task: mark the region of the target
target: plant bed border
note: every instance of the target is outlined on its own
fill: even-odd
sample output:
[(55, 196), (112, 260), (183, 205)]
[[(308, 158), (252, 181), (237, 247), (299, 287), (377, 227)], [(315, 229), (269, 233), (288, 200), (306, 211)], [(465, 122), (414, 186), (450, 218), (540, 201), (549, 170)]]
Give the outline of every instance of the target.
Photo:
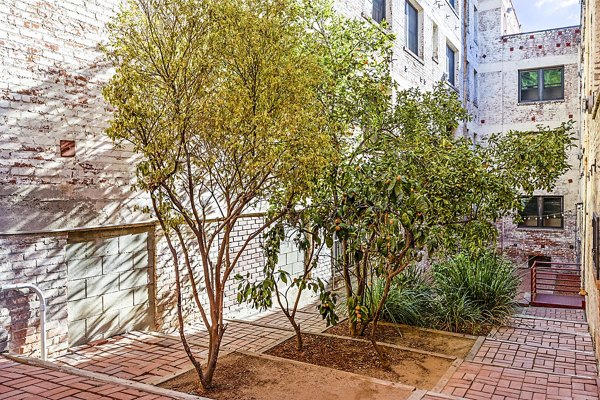
[[(429, 351), (412, 348), (394, 344), (376, 341), (377, 345), (391, 348), (426, 355), (454, 361), (455, 360), (460, 359), (460, 357), (443, 354)], [(345, 340), (349, 340), (372, 344), (370, 340), (362, 338), (357, 338), (342, 336), (326, 333), (319, 333), (307, 332), (307, 334)]]
[(445, 331), (431, 328), (422, 327), (411, 325), (394, 323), (385, 321), (382, 321), (377, 324), (381, 325), (398, 327), (402, 328), (403, 327), (419, 330), (426, 332), (428, 332), (450, 336), (463, 338), (475, 340), (483, 336), (479, 336), (454, 332)]
[(385, 386), (389, 386), (413, 392), (418, 389), (414, 386), (413, 386), (397, 382), (393, 382), (387, 380), (354, 373), (325, 366), (315, 364), (307, 363), (301, 361), (285, 358), (262, 353), (255, 353), (244, 351), (232, 352), (237, 353), (247, 356), (261, 358), (268, 361), (287, 362), (295, 365), (312, 368), (316, 367), (319, 368), (323, 368), (334, 371), (343, 375), (347, 375), (349, 378), (362, 380), (368, 382)]

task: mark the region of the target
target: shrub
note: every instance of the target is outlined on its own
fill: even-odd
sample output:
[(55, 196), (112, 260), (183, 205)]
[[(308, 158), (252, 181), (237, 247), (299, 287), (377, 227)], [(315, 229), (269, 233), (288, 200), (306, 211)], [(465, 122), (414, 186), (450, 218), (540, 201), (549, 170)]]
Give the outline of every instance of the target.
[[(413, 267), (408, 269), (394, 279), (389, 295), (384, 307), (383, 319), (395, 323), (419, 326), (427, 326), (431, 308), (431, 303), (434, 293), (431, 283), (423, 271)], [(376, 280), (372, 285), (369, 298), (371, 305), (377, 305), (382, 294), (385, 282), (382, 280)]]
[(471, 256), (464, 254), (460, 254), (446, 261), (433, 265), (432, 274), (436, 295), (434, 306), (435, 310), (434, 314), (438, 324), (443, 329), (449, 329), (455, 331), (476, 333), (478, 329), (497, 324), (502, 322), (512, 314), (517, 304), (515, 299), (519, 285), (519, 279), (516, 273), (516, 267), (509, 261), (491, 252), (485, 252), (477, 256)]

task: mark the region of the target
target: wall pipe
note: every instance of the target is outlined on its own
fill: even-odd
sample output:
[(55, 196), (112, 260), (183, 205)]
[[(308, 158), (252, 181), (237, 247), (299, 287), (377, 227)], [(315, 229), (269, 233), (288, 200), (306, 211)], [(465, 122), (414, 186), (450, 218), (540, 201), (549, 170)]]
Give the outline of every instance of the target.
[(46, 301), (43, 292), (36, 286), (32, 284), (10, 284), (6, 285), (0, 285), (0, 291), (7, 290), (14, 290), (29, 289), (35, 292), (39, 298), (40, 304), (40, 324), (41, 336), (40, 343), (41, 359), (45, 361), (47, 358), (46, 335)]

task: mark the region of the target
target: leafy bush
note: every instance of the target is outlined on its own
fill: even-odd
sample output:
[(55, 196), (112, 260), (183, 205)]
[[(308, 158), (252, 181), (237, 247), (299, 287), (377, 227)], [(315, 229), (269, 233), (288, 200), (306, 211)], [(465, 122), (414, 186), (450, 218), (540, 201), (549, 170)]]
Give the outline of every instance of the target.
[(436, 293), (434, 306), (437, 323), (442, 329), (448, 329), (454, 331), (477, 333), (478, 329), (497, 324), (502, 322), (512, 314), (516, 306), (515, 300), (519, 284), (519, 279), (516, 273), (516, 267), (509, 261), (491, 252), (485, 252), (477, 256), (471, 256), (464, 254), (460, 254), (444, 262), (436, 264), (432, 267), (432, 277)]
[[(456, 332), (479, 334), (483, 333), (492, 326), (501, 323), (514, 312), (516, 304), (515, 299), (519, 284), (516, 268), (511, 262), (491, 252), (486, 252), (476, 255), (461, 254), (432, 266), (430, 275), (417, 268), (410, 268), (394, 279), (389, 295), (384, 308), (383, 319), (391, 322), (416, 326), (422, 326)], [(368, 310), (378, 303), (384, 288), (384, 280), (375, 280), (370, 288)]]
[[(433, 288), (426, 275), (422, 270), (413, 267), (408, 269), (394, 279), (389, 295), (384, 307), (383, 319), (395, 323), (419, 326), (427, 326), (431, 307), (431, 301), (434, 294)], [(369, 298), (371, 305), (377, 305), (384, 289), (385, 280), (376, 280), (372, 285)]]

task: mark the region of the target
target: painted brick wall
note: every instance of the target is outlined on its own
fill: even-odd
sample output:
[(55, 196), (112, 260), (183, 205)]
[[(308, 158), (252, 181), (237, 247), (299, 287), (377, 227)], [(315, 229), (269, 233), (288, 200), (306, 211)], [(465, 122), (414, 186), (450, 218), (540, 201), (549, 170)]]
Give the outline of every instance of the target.
[(584, 36), (583, 51), (583, 98), (588, 100), (589, 109), (584, 109), (582, 115), (583, 125), (582, 149), (583, 157), (581, 165), (581, 199), (583, 203), (583, 209), (580, 216), (581, 258), (586, 290), (588, 294), (586, 298), (587, 316), (596, 349), (596, 353), (600, 360), (600, 277), (597, 276), (592, 253), (593, 242), (592, 229), (592, 219), (595, 213), (600, 215), (600, 197), (599, 193), (600, 183), (600, 176), (597, 168), (593, 168), (593, 164), (600, 160), (600, 114), (598, 110), (598, 95), (600, 91), (600, 23), (600, 8), (595, 1), (585, 0), (583, 11)]
[[(50, 236), (35, 235), (26, 236), (0, 237), (0, 287), (5, 284), (30, 283), (36, 284), (45, 294), (47, 303), (47, 333), (49, 354), (61, 352), (67, 350), (67, 290), (65, 252), (67, 241), (67, 234), (58, 234)], [(39, 325), (39, 300), (36, 295), (26, 290), (12, 290), (8, 291), (0, 291), (0, 324), (9, 336), (8, 347), (9, 351), (21, 354), (30, 354), (39, 355), (39, 340), (40, 336)]]
[[(575, 147), (570, 150), (568, 159), (571, 169), (558, 179), (555, 189), (551, 192), (537, 191), (535, 195), (558, 195), (564, 197), (564, 229), (545, 230), (517, 228), (510, 217), (498, 223), (500, 250), (516, 261), (521, 267), (527, 267), (528, 256), (549, 256), (556, 262), (577, 262), (577, 204), (579, 200), (579, 140), (580, 134), (579, 109), (579, 55), (581, 32), (579, 27), (559, 28), (540, 32), (503, 34), (518, 29), (517, 15), (507, 9), (513, 6), (509, 2), (501, 0), (485, 0), (480, 2), (482, 9), (479, 29), (481, 44), (479, 59), (480, 92), (487, 94), (479, 98), (478, 132), (482, 141), (490, 134), (512, 130), (535, 130), (537, 125), (556, 126), (571, 119), (575, 121)], [(529, 103), (519, 103), (519, 70), (555, 66), (564, 66), (564, 100)], [(493, 23), (500, 18), (504, 23)]]
[[(147, 217), (135, 210), (135, 205), (145, 204), (145, 196), (131, 191), (134, 174), (131, 167), (134, 159), (129, 147), (118, 148), (103, 134), (109, 115), (100, 92), (101, 86), (112, 73), (103, 62), (97, 45), (105, 38), (104, 27), (119, 1), (73, 0), (59, 1), (7, 0), (0, 3), (0, 225), (2, 233), (60, 229), (146, 221)], [(76, 151), (75, 157), (60, 157), (60, 140), (75, 140)]]

